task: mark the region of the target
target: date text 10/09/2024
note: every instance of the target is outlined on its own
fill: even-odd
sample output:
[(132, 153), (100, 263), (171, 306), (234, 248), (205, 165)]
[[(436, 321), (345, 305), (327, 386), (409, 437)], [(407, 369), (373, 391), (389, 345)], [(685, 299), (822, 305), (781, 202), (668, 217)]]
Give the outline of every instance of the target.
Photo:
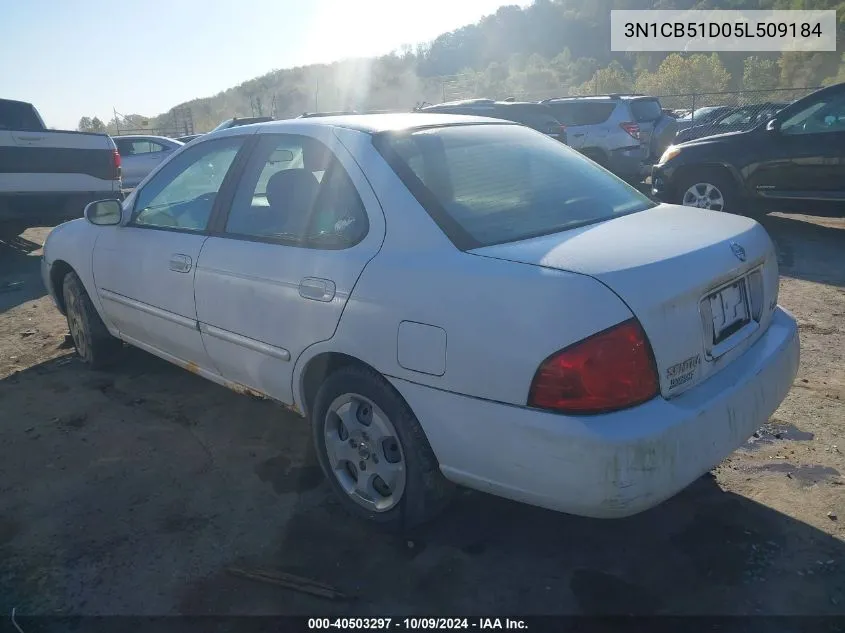
[(371, 630), (398, 631), (431, 630), (437, 631), (452, 630), (528, 630), (528, 626), (524, 620), (507, 618), (454, 618), (413, 617), (409, 618), (308, 618), (308, 630)]

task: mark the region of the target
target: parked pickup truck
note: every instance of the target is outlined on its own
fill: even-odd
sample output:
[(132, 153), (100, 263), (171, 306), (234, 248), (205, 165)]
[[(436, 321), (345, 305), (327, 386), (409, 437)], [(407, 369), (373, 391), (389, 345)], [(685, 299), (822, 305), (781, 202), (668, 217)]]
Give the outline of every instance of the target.
[(104, 134), (48, 130), (34, 105), (25, 102), (0, 99), (0, 222), (53, 223), (74, 217), (81, 217), (86, 204), (92, 201), (120, 197), (121, 185), (120, 157), (112, 138)]

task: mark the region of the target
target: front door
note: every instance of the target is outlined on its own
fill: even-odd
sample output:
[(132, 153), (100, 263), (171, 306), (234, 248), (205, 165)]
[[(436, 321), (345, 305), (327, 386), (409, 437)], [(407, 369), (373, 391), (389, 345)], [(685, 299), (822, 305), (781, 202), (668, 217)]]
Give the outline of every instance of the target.
[(792, 199), (845, 200), (845, 89), (823, 93), (816, 99), (807, 101), (798, 109), (788, 108), (777, 117), (781, 121), (779, 131), (766, 131), (767, 153), (751, 174), (751, 187), (760, 195), (766, 197)]
[(126, 202), (133, 207), (129, 223), (103, 232), (97, 241), (93, 256), (95, 282), (107, 319), (117, 327), (125, 340), (174, 361), (198, 366), (214, 371), (209, 361), (198, 329), (193, 287), (197, 261), (207, 236), (207, 228), (216, 197), (225, 177), (246, 137), (238, 136), (199, 143), (170, 162)]
[(223, 214), (200, 254), (195, 283), (198, 320), (208, 355), (225, 378), (287, 403), (293, 403), (292, 376), (295, 360), (309, 345), (332, 338), (350, 294), (366, 264), (378, 252), (384, 236), (384, 216), (359, 167), (327, 126), (318, 130), (303, 128), (300, 134), (266, 134), (256, 145), (241, 177), (228, 214)]

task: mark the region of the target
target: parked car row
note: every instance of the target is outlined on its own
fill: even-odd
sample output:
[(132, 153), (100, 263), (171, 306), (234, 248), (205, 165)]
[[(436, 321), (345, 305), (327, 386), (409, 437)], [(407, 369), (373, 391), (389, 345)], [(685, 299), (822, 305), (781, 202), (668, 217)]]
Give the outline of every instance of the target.
[(658, 98), (642, 95), (616, 94), (592, 97), (569, 97), (548, 99), (539, 103), (477, 99), (461, 100), (423, 107), (418, 111), (431, 113), (466, 114), (484, 116), (521, 123), (568, 144), (592, 160), (626, 180), (638, 182), (674, 139), (676, 126), (673, 118), (664, 112)]

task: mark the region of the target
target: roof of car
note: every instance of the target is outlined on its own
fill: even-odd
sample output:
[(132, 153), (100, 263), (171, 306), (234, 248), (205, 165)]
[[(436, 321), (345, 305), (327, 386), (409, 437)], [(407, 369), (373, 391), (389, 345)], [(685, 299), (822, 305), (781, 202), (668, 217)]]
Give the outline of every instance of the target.
[(657, 99), (657, 97), (638, 93), (620, 93), (616, 94), (594, 95), (556, 97), (544, 100), (541, 103), (547, 104), (552, 103), (571, 102), (578, 101), (602, 101), (625, 100), (633, 101), (640, 100)]
[(288, 126), (321, 125), (347, 128), (373, 134), (381, 132), (465, 124), (495, 123), (505, 125), (514, 124), (507, 121), (478, 116), (412, 112), (402, 113), (368, 114), (318, 117), (312, 118), (302, 118), (273, 121), (259, 125), (275, 128), (283, 128)]
[(174, 138), (157, 135), (112, 135), (113, 139), (140, 140), (163, 140), (168, 141), (175, 142), (179, 143), (178, 139)]

